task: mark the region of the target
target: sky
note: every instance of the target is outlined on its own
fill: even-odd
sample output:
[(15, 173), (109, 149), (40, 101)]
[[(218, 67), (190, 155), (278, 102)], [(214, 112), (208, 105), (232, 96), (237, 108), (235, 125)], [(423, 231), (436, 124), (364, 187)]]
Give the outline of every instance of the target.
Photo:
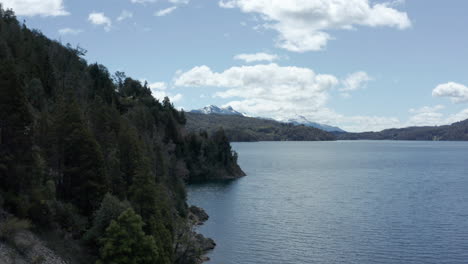
[(148, 82), (156, 98), (170, 97), (176, 107), (188, 110), (200, 108), (207, 105), (230, 106), (249, 115), (286, 120), (301, 115), (312, 121), (339, 127), (351, 132), (374, 131), (395, 127), (450, 124), (468, 118), (468, 35), (465, 31), (468, 27), (468, 0), (265, 0), (192, 0), (0, 0), (4, 7), (11, 8), (28, 27), (38, 29), (50, 38), (84, 48), (88, 51), (85, 57), (89, 63), (97, 62), (106, 66), (110, 72), (123, 71), (132, 78)]

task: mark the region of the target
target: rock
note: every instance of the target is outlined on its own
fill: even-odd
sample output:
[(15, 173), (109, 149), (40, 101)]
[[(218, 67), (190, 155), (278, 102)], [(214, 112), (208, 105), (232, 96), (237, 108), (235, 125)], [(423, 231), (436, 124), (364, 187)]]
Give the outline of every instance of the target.
[(208, 215), (202, 208), (195, 206), (192, 205), (189, 209), (189, 219), (193, 221), (195, 225), (202, 225), (203, 223), (209, 219), (209, 217)]
[(195, 238), (198, 243), (199, 247), (203, 253), (207, 251), (212, 250), (215, 248), (216, 244), (213, 239), (204, 237), (202, 234), (197, 234), (196, 233)]

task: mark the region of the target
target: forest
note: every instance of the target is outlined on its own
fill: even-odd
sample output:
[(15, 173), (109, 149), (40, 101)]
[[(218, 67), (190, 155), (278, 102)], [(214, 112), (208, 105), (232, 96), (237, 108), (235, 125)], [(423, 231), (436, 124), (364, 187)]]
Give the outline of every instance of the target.
[(237, 154), (232, 150), (227, 137), (222, 129), (209, 134), (203, 131), (189, 132), (184, 128), (187, 121), (185, 112), (177, 111), (167, 97), (161, 102), (153, 97), (147, 84), (128, 77), (122, 72), (111, 73), (101, 64), (87, 62), (84, 58), (87, 50), (49, 39), (38, 30), (32, 30), (18, 21), (13, 11), (3, 10), (0, 5), (0, 216), (0, 242), (13, 243), (11, 238), (19, 228), (30, 228), (36, 234), (48, 234), (59, 239), (58, 244), (70, 243), (63, 247), (77, 248), (77, 257), (71, 263), (130, 263), (135, 264), (158, 263), (196, 263), (202, 253), (193, 240), (185, 187), (188, 182), (224, 178), (234, 178), (245, 175), (237, 164)]

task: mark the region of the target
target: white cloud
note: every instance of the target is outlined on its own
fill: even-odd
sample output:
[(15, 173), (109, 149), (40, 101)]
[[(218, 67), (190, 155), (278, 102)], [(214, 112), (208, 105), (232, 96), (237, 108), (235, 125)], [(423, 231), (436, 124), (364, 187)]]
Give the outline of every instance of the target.
[[(159, 0), (130, 0), (132, 3), (139, 4), (154, 3), (158, 1)], [(187, 4), (191, 1), (189, 0), (168, 0), (169, 3), (180, 5), (183, 4)]]
[(88, 22), (89, 20), (92, 24), (99, 25), (103, 25), (105, 30), (108, 31), (110, 30), (112, 23), (111, 19), (105, 16), (104, 13), (100, 13), (95, 12), (91, 13), (90, 13), (88, 17)]
[(172, 6), (172, 7), (167, 8), (156, 11), (154, 15), (159, 17), (168, 15), (169, 14), (176, 10), (177, 8), (176, 6)]
[(133, 17), (133, 13), (129, 11), (125, 10), (122, 10), (122, 11), (118, 18), (117, 17), (117, 21), (122, 21), (126, 19), (129, 19)]
[[(230, 106), (238, 111), (246, 113), (250, 116), (258, 116), (284, 120), (300, 115), (304, 116), (309, 120), (316, 122), (340, 127), (350, 132), (377, 131), (390, 128), (399, 128), (411, 126), (444, 125), (459, 121), (468, 118), (468, 108), (453, 115), (446, 115), (440, 112), (446, 108), (442, 105), (426, 106), (418, 108), (409, 109), (409, 118), (402, 120), (393, 116), (343, 115), (326, 106), (330, 99), (329, 91), (341, 85), (348, 85), (348, 90), (355, 90), (362, 86), (370, 77), (362, 72), (351, 74), (344, 81), (340, 81), (333, 75), (315, 73), (313, 69), (289, 66), (280, 66), (274, 63), (246, 66), (236, 66), (217, 72), (205, 65), (195, 67), (185, 72), (177, 72), (174, 82), (175, 87), (215, 87), (222, 88), (213, 95), (219, 98), (228, 99), (223, 106)], [(362, 76), (359, 78), (351, 76)]]
[(340, 91), (344, 92), (348, 92), (360, 89), (364, 87), (367, 83), (368, 82), (372, 80), (372, 79), (367, 73), (363, 71), (359, 71), (348, 75), (342, 82), (344, 87), (340, 88)]
[(337, 78), (331, 75), (317, 74), (312, 70), (307, 68), (293, 67), (283, 67), (273, 63), (269, 64), (249, 66), (233, 67), (219, 73), (212, 71), (208, 66), (198, 66), (178, 76), (175, 81), (175, 86), (192, 87), (201, 87), (206, 86), (227, 88), (223, 91), (217, 92), (214, 96), (222, 98), (233, 98), (238, 99), (227, 103), (239, 111), (244, 112), (254, 115), (270, 117), (280, 119), (286, 117), (294, 116), (297, 113), (310, 113), (315, 112), (324, 107), (328, 97), (328, 91), (339, 83)]
[(279, 59), (279, 56), (275, 54), (260, 53), (257, 53), (253, 54), (239, 54), (233, 57), (237, 60), (242, 60), (248, 63), (254, 62), (263, 61), (271, 62)]
[(84, 31), (80, 29), (66, 28), (61, 28), (63, 29), (59, 29), (58, 31), (60, 35), (77, 35), (83, 32)]
[(189, 0), (169, 0), (170, 3), (177, 4), (187, 4), (191, 1)]
[(157, 1), (158, 0), (131, 0), (132, 3), (142, 4), (149, 3), (153, 3)]
[(448, 97), (453, 101), (451, 102), (457, 103), (468, 102), (468, 87), (462, 84), (457, 83), (453, 82), (449, 82), (447, 83), (438, 85), (432, 92), (432, 95), (436, 97)]
[[(148, 86), (149, 87), (154, 98), (159, 99), (157, 100), (162, 101), (166, 96), (169, 97), (169, 98), (172, 103), (176, 103), (180, 101), (183, 97), (183, 95), (179, 93), (175, 94), (170, 93), (166, 92), (167, 88), (168, 88), (167, 83), (163, 82), (152, 82), (154, 83), (149, 83)], [(140, 81), (143, 83), (148, 82), (144, 79)]]
[(401, 122), (398, 118), (393, 117), (371, 116), (351, 116), (349, 117), (340, 115), (335, 120), (333, 124), (339, 125), (343, 129), (350, 132), (376, 131), (380, 131), (389, 128), (398, 128), (402, 127)]
[(445, 108), (443, 105), (438, 105), (434, 106), (426, 106), (416, 109), (410, 109), (409, 112), (413, 114), (408, 120), (405, 126), (427, 126), (440, 125), (446, 123), (446, 120), (443, 119), (443, 114), (439, 112), (441, 110)]
[(341, 29), (351, 29), (357, 26), (367, 26), (372, 27), (385, 26), (394, 27), (400, 29), (405, 29), (411, 26), (411, 22), (406, 13), (398, 11), (392, 7), (391, 3), (378, 3), (373, 5), (367, 0), (335, 0), (331, 1), (315, 0), (227, 0), (218, 2), (221, 8), (239, 8), (242, 12), (247, 13), (259, 14), (264, 23), (262, 27), (277, 31), (279, 35), (276, 42), (276, 46), (295, 52), (317, 51), (323, 49), (332, 37), (327, 31)]
[(456, 122), (468, 119), (468, 109), (465, 109), (455, 114), (451, 115), (447, 118), (447, 124), (451, 124)]
[(364, 116), (360, 115), (352, 116), (342, 115), (327, 107), (327, 103), (329, 99), (329, 91), (336, 87), (341, 83), (335, 76), (326, 74), (318, 74), (308, 68), (280, 66), (274, 63), (249, 66), (242, 66), (232, 67), (221, 72), (215, 72), (207, 66), (197, 66), (186, 72), (179, 72), (174, 81), (175, 85), (181, 87), (218, 87), (224, 89), (215, 93), (215, 97), (231, 99), (222, 106), (231, 106), (238, 111), (246, 113), (251, 116), (259, 116), (273, 118), (279, 120), (286, 120), (301, 114), (311, 121), (325, 124), (338, 126), (348, 131), (378, 131), (392, 127), (400, 127), (404, 125), (397, 117), (373, 116)]
[(25, 16), (34, 16), (38, 15), (43, 16), (58, 16), (69, 15), (69, 12), (66, 11), (63, 4), (63, 0), (2, 0), (1, 3), (4, 8), (10, 8), (15, 11), (16, 15)]
[(148, 85), (149, 86), (151, 90), (166, 90), (167, 88), (167, 84), (164, 82), (155, 82)]
[(183, 97), (183, 95), (179, 93), (175, 94), (175, 95), (168, 93), (164, 91), (159, 90), (155, 90), (151, 89), (152, 94), (154, 98), (159, 99), (157, 100), (162, 101), (166, 96), (169, 97), (169, 98), (172, 103), (176, 103), (180, 101)]

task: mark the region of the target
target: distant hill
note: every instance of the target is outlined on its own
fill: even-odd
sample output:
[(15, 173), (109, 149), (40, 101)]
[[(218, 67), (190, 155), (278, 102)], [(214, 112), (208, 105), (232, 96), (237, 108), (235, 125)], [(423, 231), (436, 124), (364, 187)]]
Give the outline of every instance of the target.
[(329, 132), (347, 132), (342, 129), (338, 127), (331, 126), (310, 121), (305, 117), (301, 115), (299, 115), (294, 118), (291, 118), (285, 121), (287, 123), (291, 123), (297, 125), (303, 125), (311, 127), (313, 127)]
[(335, 134), (339, 140), (416, 140), (447, 141), (468, 141), (468, 119), (450, 125), (438, 126), (410, 127), (398, 129), (388, 129), (378, 132), (348, 133), (335, 133)]
[[(296, 117), (283, 120), (277, 120), (269, 118), (261, 117), (255, 117), (259, 119), (279, 121), (285, 123), (291, 123), (295, 125), (304, 125), (304, 126), (317, 128), (329, 132), (347, 132), (337, 127), (331, 126), (310, 121), (305, 117), (301, 115), (297, 115)], [(248, 116), (244, 114), (235, 110), (231, 106), (225, 107), (219, 107), (215, 105), (210, 105), (204, 107), (200, 109), (191, 110), (190, 113), (207, 114), (229, 115)]]
[(212, 133), (221, 127), (224, 129), (226, 135), (231, 142), (254, 141), (323, 141), (334, 140), (337, 138), (332, 134), (319, 129), (302, 125), (297, 125), (284, 123), (272, 120), (248, 117), (240, 115), (206, 114), (188, 112), (186, 115), (187, 121), (186, 128), (190, 131), (194, 131), (205, 130)]
[(233, 115), (244, 116), (243, 114), (235, 110), (230, 106), (226, 107), (219, 107), (214, 105), (210, 105), (202, 108), (201, 109), (191, 110), (190, 113), (206, 114), (210, 114), (229, 115)]

